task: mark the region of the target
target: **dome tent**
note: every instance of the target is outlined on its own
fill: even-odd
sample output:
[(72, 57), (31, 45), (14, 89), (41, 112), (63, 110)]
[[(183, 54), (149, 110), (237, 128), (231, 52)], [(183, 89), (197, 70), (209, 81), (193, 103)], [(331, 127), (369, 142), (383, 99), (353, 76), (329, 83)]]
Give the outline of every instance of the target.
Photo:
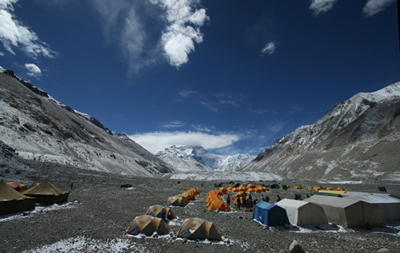
[(172, 212), (171, 208), (167, 207), (163, 207), (159, 205), (154, 205), (149, 207), (145, 214), (148, 215), (160, 218), (161, 218), (163, 209), (165, 212), (165, 217), (170, 220), (174, 219), (176, 217)]
[(155, 231), (156, 232), (160, 235), (170, 234), (171, 230), (162, 219), (147, 215), (143, 215), (135, 218), (134, 220), (126, 230), (125, 229), (126, 233), (133, 235), (143, 234), (151, 236)]
[(182, 206), (182, 207), (187, 205), (189, 202), (184, 198), (175, 196), (173, 197), (169, 197), (167, 202), (167, 206)]
[(36, 199), (37, 204), (38, 203), (42, 203), (46, 205), (57, 203), (62, 203), (67, 201), (68, 200), (69, 192), (60, 190), (60, 189), (56, 187), (46, 179), (42, 182), (23, 192), (24, 195), (37, 198)]
[(2, 180), (0, 182), (0, 215), (3, 215), (30, 210), (35, 208), (35, 198), (25, 196), (15, 190), (10, 186)]
[(199, 218), (189, 218), (191, 219), (186, 219), (182, 224), (178, 232), (177, 233), (177, 237), (185, 238), (194, 240), (199, 239), (197, 240), (202, 240), (206, 239), (211, 240), (222, 240), (221, 236), (218, 232), (213, 223)]

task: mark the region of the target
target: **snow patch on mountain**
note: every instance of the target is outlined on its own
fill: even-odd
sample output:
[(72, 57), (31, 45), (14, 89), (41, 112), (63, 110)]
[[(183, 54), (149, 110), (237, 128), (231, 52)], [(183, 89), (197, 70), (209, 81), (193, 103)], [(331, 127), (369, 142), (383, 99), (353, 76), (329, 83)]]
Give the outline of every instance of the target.
[(78, 168), (112, 173), (132, 175), (147, 177), (152, 177), (173, 171), (167, 164), (133, 141), (124, 134), (113, 133), (97, 120), (87, 114), (81, 113), (55, 100), (45, 92), (16, 76), (12, 71), (3, 69), (0, 75), (0, 140), (8, 147), (12, 149), (19, 158), (38, 162), (58, 164)]
[(213, 154), (209, 152), (200, 146), (182, 146), (178, 147), (174, 145), (164, 150), (157, 153), (156, 156), (164, 161), (177, 171), (184, 172), (207, 171), (233, 171), (238, 169), (242, 167), (248, 163), (256, 157), (247, 154), (225, 155), (227, 156)]

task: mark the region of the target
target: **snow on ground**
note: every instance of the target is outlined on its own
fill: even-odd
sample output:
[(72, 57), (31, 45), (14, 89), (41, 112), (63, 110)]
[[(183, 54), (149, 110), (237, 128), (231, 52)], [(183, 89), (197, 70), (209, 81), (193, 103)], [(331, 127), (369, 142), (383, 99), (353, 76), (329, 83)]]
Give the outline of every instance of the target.
[[(147, 236), (143, 234), (135, 235), (127, 235), (127, 238), (119, 238), (115, 239), (101, 240), (80, 236), (66, 239), (47, 245), (35, 248), (24, 252), (34, 252), (32, 253), (41, 252), (94, 252), (98, 251), (105, 252), (147, 252), (146, 248), (137, 244), (129, 238), (142, 239), (148, 240), (149, 239), (159, 239), (171, 241), (183, 241), (183, 238), (177, 238), (174, 234), (162, 235), (158, 235), (155, 232), (152, 236)], [(319, 233), (323, 232), (338, 233), (351, 233), (356, 231), (353, 229), (345, 228), (339, 225), (327, 224), (324, 228), (321, 224), (318, 229), (314, 226), (306, 226), (304, 227), (290, 226), (290, 228), (282, 227), (269, 227), (269, 230), (283, 230), (296, 233)], [(187, 242), (192, 243), (213, 244), (217, 244), (229, 246), (235, 244), (240, 245), (243, 249), (252, 248), (246, 242), (225, 237), (223, 237), (221, 241), (197, 240), (188, 240)], [(381, 228), (373, 228), (372, 233), (389, 233), (395, 235), (400, 236), (400, 223), (393, 223)]]
[(56, 204), (44, 206), (37, 205), (34, 210), (17, 213), (8, 215), (1, 216), (0, 218), (0, 222), (4, 222), (13, 220), (18, 219), (23, 219), (28, 218), (33, 215), (39, 215), (43, 213), (51, 211), (55, 211), (63, 209), (67, 209), (76, 208), (78, 203), (76, 202), (66, 202), (68, 203)]
[(41, 253), (52, 252), (95, 252), (99, 251), (104, 252), (124, 252), (128, 251), (135, 252), (146, 252), (145, 248), (139, 245), (137, 245), (129, 239), (118, 239), (120, 238), (105, 241), (88, 238), (82, 236), (78, 236), (80, 237), (71, 238), (59, 241), (55, 243), (35, 248), (25, 252)]
[(324, 184), (362, 184), (365, 182), (361, 180), (357, 180), (359, 181), (318, 181), (319, 183)]
[(284, 179), (282, 177), (275, 174), (270, 173), (256, 172), (239, 172), (220, 171), (196, 173), (177, 173), (164, 175), (164, 177), (170, 177), (170, 179), (184, 180), (201, 181), (231, 181), (229, 180), (236, 181), (256, 181), (260, 180), (273, 181), (280, 181)]

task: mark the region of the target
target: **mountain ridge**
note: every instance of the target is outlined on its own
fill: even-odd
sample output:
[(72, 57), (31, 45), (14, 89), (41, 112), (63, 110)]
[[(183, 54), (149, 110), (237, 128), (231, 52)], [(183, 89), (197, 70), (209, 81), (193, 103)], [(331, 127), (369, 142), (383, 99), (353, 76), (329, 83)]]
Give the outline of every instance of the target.
[(18, 77), (11, 71), (2, 69), (4, 73), (0, 73), (0, 103), (1, 107), (0, 114), (0, 126), (1, 140), (4, 144), (13, 149), (18, 156), (24, 159), (71, 166), (78, 168), (112, 173), (151, 177), (174, 171), (168, 165), (122, 133), (114, 133), (103, 125), (99, 121), (88, 115), (77, 111), (57, 101), (45, 92)]
[(243, 171), (266, 171), (282, 175), (287, 178), (332, 179), (376, 177), (398, 169), (399, 163), (396, 154), (400, 153), (400, 81), (375, 92), (367, 93), (358, 93), (349, 99), (337, 104), (323, 115), (316, 123), (300, 127), (275, 142), (258, 155), (251, 163), (242, 168)]

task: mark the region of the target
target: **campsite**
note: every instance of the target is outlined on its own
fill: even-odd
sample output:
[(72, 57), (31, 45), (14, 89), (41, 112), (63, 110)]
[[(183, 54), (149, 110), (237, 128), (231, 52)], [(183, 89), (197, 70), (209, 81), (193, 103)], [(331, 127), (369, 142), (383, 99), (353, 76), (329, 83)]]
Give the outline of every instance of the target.
[[(394, 253), (400, 246), (400, 222), (385, 222), (383, 227), (374, 227), (370, 230), (363, 228), (348, 228), (341, 225), (265, 226), (253, 220), (253, 212), (242, 209), (238, 210), (231, 201), (231, 211), (211, 211), (206, 204), (206, 193), (221, 188), (215, 186), (215, 181), (176, 180), (157, 178), (141, 178), (86, 171), (75, 171), (71, 169), (61, 177), (59, 173), (48, 173), (45, 167), (43, 173), (31, 174), (24, 183), (29, 187), (44, 180), (43, 175), (50, 175), (46, 178), (59, 189), (70, 191), (68, 202), (49, 205), (38, 205), (35, 210), (0, 216), (0, 236), (2, 240), (2, 252), (47, 252), (58, 251), (93, 252), (97, 251), (108, 252), (175, 252), (179, 251), (192, 252), (242, 252), (246, 251), (265, 252), (288, 252), (290, 245), (295, 239), (306, 252), (375, 252), (381, 249), (387, 249)], [(194, 188), (201, 192), (185, 206), (170, 206), (175, 218), (167, 223), (173, 234), (161, 235), (128, 235), (126, 230), (137, 216), (145, 215), (151, 206), (157, 205), (165, 206), (169, 198)], [(347, 191), (358, 191), (380, 193), (378, 187), (384, 186), (389, 194), (400, 195), (400, 185), (388, 182), (339, 184), (315, 182), (276, 182), (282, 184), (293, 184), (292, 188), (286, 189), (281, 188), (252, 194), (253, 199), (261, 200), (261, 195), (269, 196), (271, 202), (276, 202), (276, 196), (280, 195), (282, 199), (294, 199), (295, 194), (299, 194), (303, 197), (310, 193), (311, 189), (293, 189), (295, 184), (338, 188), (343, 187)], [(221, 240), (193, 240), (175, 236), (185, 219), (196, 218), (211, 222), (221, 237)], [(14, 181), (20, 181), (23, 175), (19, 175)], [(128, 183), (133, 187), (120, 187)], [(73, 190), (69, 190), (73, 181)], [(234, 192), (228, 191), (231, 197)], [(227, 197), (223, 194), (222, 199)]]

